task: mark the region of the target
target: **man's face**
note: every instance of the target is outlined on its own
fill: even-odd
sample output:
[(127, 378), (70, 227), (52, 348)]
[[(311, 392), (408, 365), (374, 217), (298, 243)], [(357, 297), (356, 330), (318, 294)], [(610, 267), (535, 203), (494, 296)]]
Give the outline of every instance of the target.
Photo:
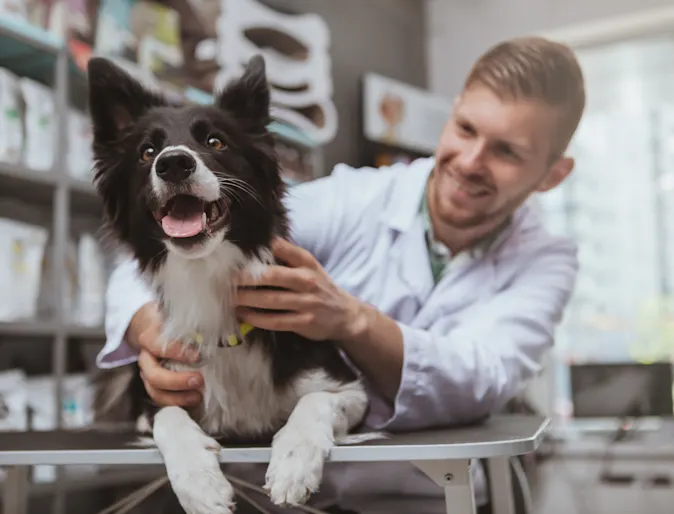
[(553, 157), (553, 146), (560, 121), (558, 112), (552, 107), (531, 101), (503, 101), (485, 86), (475, 85), (467, 89), (455, 103), (454, 111), (443, 131), (436, 154), (436, 167), (433, 172), (429, 199), (432, 213), (441, 223), (456, 228), (473, 228), (502, 221), (520, 205), (533, 191), (544, 191), (556, 186), (566, 177), (573, 167), (572, 159)]

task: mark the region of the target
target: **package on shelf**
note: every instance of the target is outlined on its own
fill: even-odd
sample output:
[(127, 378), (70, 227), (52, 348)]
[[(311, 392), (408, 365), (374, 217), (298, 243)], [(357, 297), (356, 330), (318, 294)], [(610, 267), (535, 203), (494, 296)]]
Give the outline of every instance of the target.
[(43, 263), (41, 271), (42, 281), (38, 299), (37, 314), (38, 318), (51, 318), (55, 313), (55, 307), (57, 302), (61, 305), (64, 315), (67, 319), (72, 317), (73, 307), (77, 281), (77, 247), (73, 238), (69, 237), (66, 244), (66, 257), (65, 270), (61, 271), (64, 284), (64, 292), (61, 298), (56, 298), (56, 294), (54, 286), (53, 273), (54, 261), (53, 257), (54, 249), (54, 240), (50, 239), (45, 250)]
[(21, 19), (25, 19), (27, 16), (27, 4), (26, 0), (0, 0), (0, 15), (4, 17), (5, 16)]
[(0, 161), (17, 164), (21, 161), (23, 145), (23, 122), (21, 110), (21, 97), (19, 85), (19, 77), (5, 68), (0, 68)]
[(0, 432), (13, 431), (24, 431), (28, 429), (27, 406), (28, 408), (27, 380), (24, 371), (19, 369), (14, 369), (0, 372)]
[[(24, 431), (28, 429), (27, 402), (27, 387), (26, 376), (22, 369), (13, 369), (0, 372), (0, 432), (15, 431)], [(0, 481), (4, 480), (6, 475), (6, 471), (0, 468)]]
[(23, 77), (19, 79), (20, 88), (25, 104), (24, 122), (26, 139), (24, 144), (23, 163), (28, 167), (34, 170), (46, 171), (51, 170), (55, 152), (56, 136), (54, 91), (50, 88), (29, 78)]
[(77, 277), (75, 303), (74, 322), (80, 325), (97, 327), (102, 325), (104, 320), (105, 292), (107, 280), (106, 262), (98, 240), (91, 234), (85, 233), (80, 238), (78, 242), (77, 267)]
[[(89, 377), (85, 374), (72, 374), (64, 376), (63, 385), (63, 402), (60, 407), (63, 413), (63, 427), (67, 429), (80, 428), (91, 424), (93, 420), (93, 389)], [(52, 430), (56, 429), (56, 407), (55, 403), (56, 385), (55, 376), (28, 377), (27, 382), (27, 404), (30, 411), (30, 429), (39, 431)], [(56, 467), (48, 465), (34, 466), (33, 477), (34, 482), (50, 482), (56, 479)], [(66, 471), (70, 475), (85, 475), (96, 471), (98, 466), (74, 466)]]
[(89, 117), (82, 112), (76, 109), (70, 109), (68, 116), (69, 121), (68, 124), (69, 131), (68, 136), (68, 171), (71, 176), (87, 181), (90, 181), (92, 177), (91, 173), (93, 161), (92, 146), (93, 135)]
[(20, 221), (0, 217), (0, 285), (0, 321), (10, 321), (36, 317), (38, 300), (40, 291), (43, 258), (48, 237), (48, 230), (43, 227), (28, 224)]

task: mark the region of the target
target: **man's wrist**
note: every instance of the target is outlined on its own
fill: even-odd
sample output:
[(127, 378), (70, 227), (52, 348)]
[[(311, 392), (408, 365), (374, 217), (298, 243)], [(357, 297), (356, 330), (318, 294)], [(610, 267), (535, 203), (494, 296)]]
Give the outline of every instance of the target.
[(344, 344), (363, 344), (369, 337), (371, 321), (373, 313), (373, 308), (369, 305), (353, 297), (352, 303), (343, 335), (338, 339)]
[(147, 327), (151, 317), (156, 316), (157, 310), (156, 302), (148, 302), (138, 309), (130, 321), (124, 336), (124, 339), (128, 345), (136, 352), (140, 352), (140, 335)]

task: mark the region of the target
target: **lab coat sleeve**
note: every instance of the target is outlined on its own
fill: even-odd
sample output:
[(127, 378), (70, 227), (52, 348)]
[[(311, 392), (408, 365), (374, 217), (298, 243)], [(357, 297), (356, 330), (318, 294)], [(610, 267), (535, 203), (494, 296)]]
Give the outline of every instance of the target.
[(578, 268), (575, 245), (560, 241), (539, 250), (509, 286), (485, 302), (475, 306), (456, 327), (446, 334), (436, 334), (399, 323), (404, 338), (404, 360), (401, 383), (391, 411), (370, 423), (378, 429), (397, 430), (409, 430), (476, 422), (499, 410), (527, 385), (527, 381), (541, 371), (544, 354), (553, 345), (554, 329), (560, 321), (573, 289)]
[(135, 313), (145, 304), (156, 299), (151, 289), (139, 278), (137, 261), (129, 258), (118, 263), (110, 277), (106, 293), (106, 307), (105, 326), (106, 344), (97, 356), (96, 363), (99, 368), (111, 368), (128, 364), (136, 361), (138, 355), (126, 342), (124, 337), (128, 326)]

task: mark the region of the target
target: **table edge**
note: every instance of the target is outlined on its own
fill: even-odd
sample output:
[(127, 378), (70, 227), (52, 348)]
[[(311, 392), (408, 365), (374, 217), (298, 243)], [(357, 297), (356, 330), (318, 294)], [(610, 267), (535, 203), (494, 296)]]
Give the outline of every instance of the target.
[[(413, 461), (478, 459), (500, 457), (511, 457), (535, 451), (542, 441), (543, 436), (552, 421), (547, 417), (542, 420), (538, 429), (532, 436), (494, 442), (429, 445), (418, 444), (389, 446), (382, 444), (373, 445), (361, 444), (335, 446), (331, 450), (326, 462), (368, 462)], [(57, 450), (34, 452), (30, 451), (0, 452), (0, 466), (63, 465), (142, 465), (164, 464), (158, 448), (130, 448), (118, 450)], [(272, 452), (268, 446), (257, 448), (223, 448), (220, 452), (219, 459), (221, 463), (268, 463)]]

